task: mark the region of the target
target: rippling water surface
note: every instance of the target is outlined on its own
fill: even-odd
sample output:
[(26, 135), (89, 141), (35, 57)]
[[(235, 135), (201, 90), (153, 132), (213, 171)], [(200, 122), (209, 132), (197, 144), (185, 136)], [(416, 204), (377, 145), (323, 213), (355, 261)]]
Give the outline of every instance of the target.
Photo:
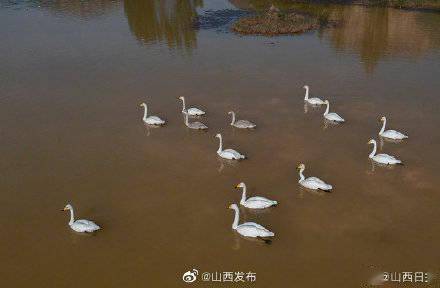
[[(256, 287), (360, 287), (382, 271), (424, 271), (437, 275), (440, 270), (439, 188), (440, 100), (440, 14), (354, 6), (303, 6), (286, 7), (274, 0), (281, 8), (297, 8), (328, 18), (343, 20), (343, 26), (291, 37), (243, 37), (229, 32), (230, 23), (242, 15), (270, 6), (269, 1), (130, 0), (124, 1), (2, 1), (0, 7), (0, 104), (1, 138), (0, 225), (1, 283), (6, 287), (183, 287), (182, 272), (195, 268), (201, 271), (253, 271), (257, 273)], [(265, 196), (280, 201), (279, 207), (260, 212), (241, 209), (241, 221), (256, 221), (277, 233), (271, 246), (240, 238), (231, 228), (234, 212), (226, 208), (242, 196), (233, 187), (242, 180), (248, 184), (249, 194)], [(386, 168), (374, 166), (367, 157), (371, 148), (366, 143), (372, 137), (376, 138), (382, 114), (388, 117), (389, 127), (409, 133), (409, 140), (398, 144), (383, 141), (381, 151), (398, 156), (406, 163), (403, 167)], [(322, 117), (323, 109), (303, 106), (303, 84), (311, 85), (311, 94), (331, 100), (331, 109), (346, 118), (347, 123), (339, 126), (325, 125)], [(177, 97), (185, 95), (188, 103), (207, 110), (207, 117), (202, 119), (210, 128), (208, 133), (189, 131), (184, 126)], [(67, 227), (68, 215), (60, 211), (68, 201), (74, 205), (78, 217), (94, 220), (104, 228), (95, 235), (77, 235)], [(315, 193), (299, 188), (295, 168), (300, 161), (307, 165), (306, 175), (319, 177), (334, 185), (333, 193)], [(217, 158), (217, 132), (223, 133), (225, 144), (244, 153), (250, 158), (235, 165)], [(139, 102), (148, 102), (150, 112), (168, 120), (166, 127), (154, 129), (142, 125)], [(229, 110), (237, 111), (239, 118), (253, 120), (259, 127), (254, 131), (238, 131), (230, 128)]]

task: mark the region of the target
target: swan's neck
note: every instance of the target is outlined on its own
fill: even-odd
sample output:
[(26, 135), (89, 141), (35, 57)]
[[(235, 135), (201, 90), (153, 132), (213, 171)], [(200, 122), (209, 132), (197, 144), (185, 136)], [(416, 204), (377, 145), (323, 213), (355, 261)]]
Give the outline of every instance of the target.
[(386, 122), (386, 118), (383, 122), (382, 128), (381, 129), (379, 133), (380, 134), (382, 134), (385, 130)]
[(373, 142), (373, 149), (371, 153), (369, 154), (369, 158), (375, 157), (373, 156), (375, 155), (377, 150), (377, 146), (376, 142)]
[(230, 113), (232, 114), (232, 119), (231, 124), (232, 126), (235, 122), (235, 113), (234, 112)]
[(240, 204), (243, 204), (246, 200), (246, 186), (243, 187), (241, 202), (240, 200)]
[(235, 214), (234, 220), (232, 225), (232, 229), (235, 229), (233, 230), (237, 229), (239, 221), (239, 209), (236, 207), (234, 208)]
[(219, 147), (217, 151), (219, 154), (222, 150), (222, 136), (221, 135), (217, 138), (219, 138)]
[(74, 219), (74, 212), (72, 207), (70, 210), (69, 208), (70, 212), (70, 218), (69, 225), (72, 225), (73, 224), (75, 220)]
[(188, 116), (189, 115), (185, 114), (185, 125), (188, 126), (189, 126)]
[(329, 103), (326, 103), (327, 106), (325, 111), (324, 114), (325, 115), (327, 115), (329, 112)]
[(304, 88), (306, 89), (305, 96), (304, 100), (308, 100), (309, 96), (309, 88), (308, 87)]
[(301, 168), (299, 172), (299, 176), (300, 178), (298, 182), (300, 182), (304, 180), (305, 178), (304, 174), (303, 176), (303, 171), (306, 169), (302, 168)]
[(183, 113), (186, 109), (185, 100), (185, 98), (180, 99), (182, 100), (182, 105), (183, 105), (182, 107), (182, 111)]
[(146, 119), (147, 117), (147, 105), (143, 105), (144, 109), (144, 114), (143, 119)]

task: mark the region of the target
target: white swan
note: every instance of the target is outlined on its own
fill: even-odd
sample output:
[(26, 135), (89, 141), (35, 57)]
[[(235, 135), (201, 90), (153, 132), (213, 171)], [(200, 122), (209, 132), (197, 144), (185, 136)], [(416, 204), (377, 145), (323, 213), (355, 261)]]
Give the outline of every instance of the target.
[(233, 209), (235, 212), (235, 217), (232, 225), (232, 229), (237, 231), (240, 234), (246, 237), (261, 238), (271, 237), (275, 236), (275, 234), (264, 227), (256, 223), (252, 222), (248, 222), (238, 225), (239, 219), (239, 209), (237, 205), (235, 204), (231, 204), (228, 209)]
[(398, 159), (393, 156), (386, 154), (376, 154), (377, 148), (377, 144), (375, 140), (373, 139), (372, 139), (366, 144), (373, 144), (373, 149), (371, 153), (369, 154), (369, 158), (378, 163), (385, 164), (389, 165), (402, 164), (402, 161)]
[(74, 213), (72, 205), (69, 204), (68, 203), (62, 211), (65, 211), (70, 210), (70, 219), (69, 223), (68, 223), (72, 230), (83, 233), (84, 232), (93, 232), (100, 229), (98, 225), (91, 221), (87, 220), (75, 220), (74, 217)]
[(270, 207), (279, 204), (275, 201), (262, 197), (256, 196), (246, 199), (246, 191), (247, 189), (245, 183), (242, 182), (235, 187), (237, 188), (242, 188), (242, 197), (240, 203), (243, 206), (247, 208), (254, 209), (262, 209)]
[(247, 120), (236, 120), (236, 117), (235, 112), (231, 111), (227, 113), (230, 114), (232, 114), (232, 120), (230, 124), (230, 125), (238, 128), (247, 129), (245, 128), (250, 129), (255, 128), (256, 126), (255, 124)]
[(144, 108), (144, 115), (142, 120), (147, 124), (152, 125), (164, 125), (165, 123), (165, 121), (160, 118), (156, 116), (151, 116), (147, 117), (147, 112), (148, 110), (146, 102), (139, 105)]
[(326, 100), (324, 102), (327, 106), (325, 111), (323, 115), (327, 120), (337, 122), (345, 122), (345, 120), (340, 116), (336, 113), (333, 112), (329, 113), (329, 102), (330, 101)]
[(185, 102), (185, 98), (182, 96), (178, 97), (182, 102), (182, 113), (187, 114), (191, 116), (200, 116), (205, 114), (205, 112), (197, 108), (193, 107), (186, 109)]
[(191, 129), (200, 130), (204, 130), (208, 129), (208, 126), (200, 122), (194, 121), (196, 122), (189, 122), (188, 118), (188, 114), (185, 114), (185, 122), (184, 122), (187, 127)]
[(217, 154), (221, 157), (227, 159), (234, 160), (245, 159), (245, 156), (241, 154), (235, 150), (231, 149), (228, 149), (222, 150), (222, 137), (220, 133), (217, 133), (215, 137), (219, 138), (219, 147), (217, 151)]
[(305, 178), (304, 174), (303, 173), (305, 169), (305, 165), (301, 163), (297, 167), (298, 171), (299, 169), (299, 174), (300, 178), (298, 182), (300, 185), (306, 188), (314, 190), (318, 190), (329, 191), (332, 189), (332, 185), (326, 183), (320, 179), (315, 177), (311, 177)]
[(306, 89), (306, 91), (304, 101), (308, 102), (309, 104), (316, 105), (321, 105), (325, 104), (323, 100), (320, 99), (315, 97), (311, 98), (309, 98), (309, 87), (310, 86), (306, 85), (302, 88)]
[(379, 133), (380, 136), (383, 137), (396, 140), (400, 140), (408, 138), (408, 136), (402, 133), (395, 130), (385, 130), (386, 122), (387, 120), (385, 116), (384, 116), (379, 120), (384, 123), (383, 124), (381, 129)]

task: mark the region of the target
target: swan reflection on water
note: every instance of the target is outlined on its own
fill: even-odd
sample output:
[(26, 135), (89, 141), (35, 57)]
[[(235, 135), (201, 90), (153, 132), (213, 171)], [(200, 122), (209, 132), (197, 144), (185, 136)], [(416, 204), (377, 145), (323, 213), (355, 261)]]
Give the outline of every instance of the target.
[(146, 129), (145, 128), (146, 132), (146, 136), (149, 137), (151, 133), (151, 129), (152, 130), (160, 128), (160, 126), (154, 125), (149, 125), (145, 123), (143, 123), (143, 125)]
[(367, 171), (367, 174), (372, 175), (374, 174), (376, 167), (380, 167), (378, 168), (381, 169), (393, 170), (397, 167), (394, 165), (390, 165), (379, 163), (376, 162), (371, 159), (369, 159), (371, 167), (371, 169)]
[(225, 167), (226, 166), (233, 167), (237, 167), (238, 163), (237, 161), (233, 160), (226, 159), (218, 157), (217, 157), (219, 164), (220, 164), (217, 170), (218, 170), (219, 173), (221, 173)]
[(342, 124), (334, 121), (326, 120), (328, 119), (324, 118), (323, 123), (322, 129), (325, 130), (329, 128), (330, 127), (338, 126)]
[(320, 110), (321, 106), (322, 105), (317, 105), (311, 104), (307, 102), (305, 102), (304, 105), (304, 114), (307, 114), (309, 111), (309, 109), (313, 111), (317, 111)]

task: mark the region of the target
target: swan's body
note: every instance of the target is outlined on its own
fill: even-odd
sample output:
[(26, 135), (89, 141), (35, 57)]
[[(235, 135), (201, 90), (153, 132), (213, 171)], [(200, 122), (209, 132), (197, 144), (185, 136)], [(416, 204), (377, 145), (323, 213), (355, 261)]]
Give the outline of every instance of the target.
[(306, 85), (302, 88), (306, 89), (306, 91), (304, 101), (305, 101), (310, 104), (315, 105), (321, 105), (325, 104), (324, 101), (319, 98), (314, 97), (310, 98), (309, 97), (309, 87), (310, 86)]
[(263, 238), (276, 236), (275, 235), (275, 234), (264, 227), (256, 223), (252, 222), (248, 222), (238, 225), (239, 219), (239, 209), (237, 205), (235, 204), (231, 204), (228, 209), (233, 209), (235, 212), (235, 217), (232, 225), (232, 229), (237, 231), (240, 234), (246, 237), (250, 237), (255, 238), (259, 237)]
[(367, 143), (369, 144), (373, 144), (373, 149), (371, 153), (369, 154), (369, 158), (378, 163), (383, 164), (389, 165), (402, 164), (402, 161), (393, 156), (386, 154), (376, 154), (377, 148), (377, 144), (375, 140), (373, 139), (372, 139)]
[(217, 151), (217, 154), (221, 157), (226, 159), (233, 160), (245, 159), (245, 156), (241, 154), (235, 150), (231, 149), (227, 149), (223, 150), (222, 147), (222, 138), (221, 134), (217, 134), (215, 137), (219, 138), (219, 147)]
[(177, 99), (180, 99), (182, 102), (182, 113), (187, 114), (191, 116), (201, 116), (205, 114), (205, 112), (200, 109), (193, 107), (186, 109), (185, 100), (186, 99), (182, 96)]
[(325, 119), (330, 120), (328, 121), (341, 122), (345, 122), (345, 120), (340, 116), (336, 113), (333, 112), (329, 113), (329, 102), (330, 101), (326, 100), (324, 102), (327, 106), (325, 111), (323, 115)]
[(247, 120), (236, 120), (235, 113), (236, 112), (231, 111), (227, 113), (230, 114), (232, 114), (232, 119), (230, 125), (238, 128), (245, 129), (251, 129), (256, 127), (257, 126), (253, 123)]
[(204, 124), (200, 122), (194, 121), (196, 122), (189, 122), (188, 118), (188, 114), (185, 114), (185, 124), (188, 128), (198, 130), (205, 130), (209, 128)]
[(298, 182), (301, 186), (302, 186), (309, 189), (316, 190), (330, 191), (332, 189), (332, 185), (326, 183), (320, 179), (316, 177), (311, 177), (305, 178), (304, 174), (303, 173), (305, 169), (305, 165), (303, 164), (299, 164), (297, 168), (298, 170), (299, 168), (299, 174), (300, 178)]
[(86, 220), (80, 219), (82, 220), (75, 220), (74, 218), (74, 214), (73, 207), (69, 204), (67, 204), (63, 210), (64, 211), (70, 210), (70, 219), (69, 223), (68, 223), (72, 230), (82, 233), (87, 232), (91, 233), (100, 229), (100, 227), (92, 221)]
[(408, 136), (398, 131), (394, 130), (385, 130), (386, 122), (387, 120), (385, 116), (384, 116), (380, 119), (383, 123), (382, 127), (379, 133), (379, 136), (395, 140), (402, 140), (408, 138)]
[(246, 199), (246, 188), (247, 190), (245, 183), (242, 182), (235, 187), (238, 188), (242, 188), (242, 197), (240, 203), (243, 206), (247, 208), (254, 209), (262, 209), (277, 205), (277, 201), (275, 201), (262, 197), (257, 196), (251, 197)]
[(147, 118), (147, 112), (148, 110), (146, 102), (139, 105), (144, 108), (144, 114), (143, 119), (142, 119), (144, 123), (151, 125), (164, 125), (165, 123), (166, 122), (157, 116), (148, 116)]

